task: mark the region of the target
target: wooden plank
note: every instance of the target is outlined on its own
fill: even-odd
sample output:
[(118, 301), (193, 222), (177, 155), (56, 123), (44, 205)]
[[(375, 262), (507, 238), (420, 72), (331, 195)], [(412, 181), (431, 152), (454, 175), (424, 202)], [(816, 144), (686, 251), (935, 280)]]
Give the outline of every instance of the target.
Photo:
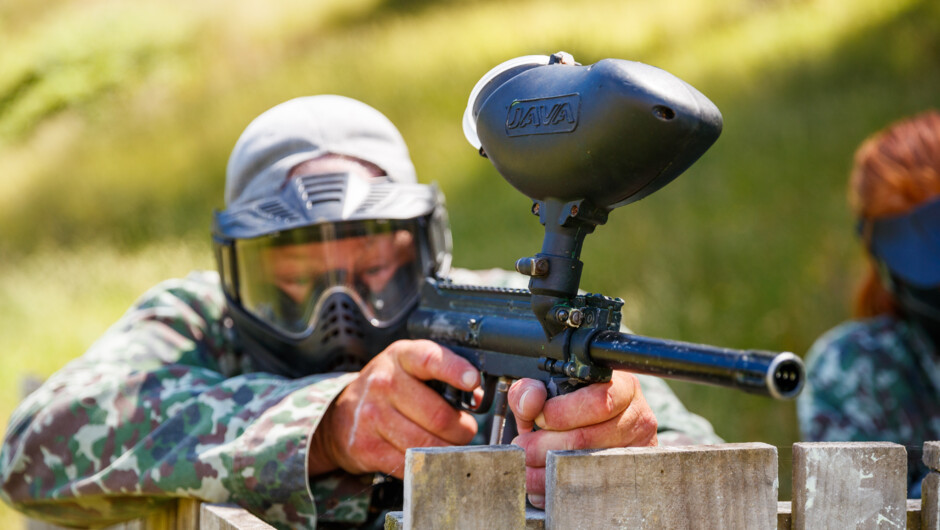
[(525, 456), (522, 448), (514, 446), (474, 446), (476, 447), (414, 448), (406, 451), (403, 512), (405, 529), (473, 529), (520, 528), (525, 525)]
[(36, 519), (29, 518), (25, 518), (26, 524), (25, 526), (27, 530), (68, 530), (67, 527), (60, 526), (40, 520)]
[(527, 504), (526, 507), (526, 519), (525, 530), (545, 530), (545, 511), (531, 506)]
[(217, 504), (203, 503), (200, 509), (200, 530), (273, 530), (274, 527), (263, 521), (240, 506), (232, 504)]
[[(103, 527), (103, 530), (198, 530), (198, 526), (179, 526), (178, 519), (178, 502), (167, 502), (163, 509), (155, 510), (145, 517)], [(26, 529), (31, 530), (66, 530), (69, 528), (33, 519), (26, 519)]]
[(778, 502), (777, 517), (777, 530), (790, 530), (792, 527), (792, 509), (791, 502), (786, 502), (782, 501)]
[(906, 519), (907, 523), (906, 526), (907, 530), (920, 530), (923, 528), (922, 517), (922, 510), (921, 508), (922, 504), (920, 499), (907, 499), (906, 503), (907, 505), (907, 515)]
[[(545, 511), (527, 505), (525, 513), (526, 517), (525, 530), (545, 530)], [(404, 530), (404, 516), (403, 512), (391, 512), (386, 515), (385, 530)]]
[(922, 482), (922, 529), (940, 530), (940, 494), (937, 493), (940, 488), (940, 473), (931, 470)]
[[(922, 504), (920, 499), (907, 499), (907, 530), (919, 530), (923, 528), (927, 528), (922, 521)], [(777, 530), (790, 530), (792, 526), (792, 519), (791, 502), (786, 502), (782, 501), (778, 503), (778, 520)]]
[(775, 447), (760, 443), (702, 446), (637, 448), (549, 452), (546, 471), (546, 528), (583, 529), (627, 528), (730, 528), (769, 529), (777, 527), (777, 452)]
[(128, 522), (121, 525), (116, 525), (115, 530), (175, 530), (177, 507), (177, 503), (173, 502), (164, 509), (158, 510), (143, 518)]
[(901, 445), (885, 442), (814, 442), (793, 444), (793, 529), (798, 530), (809, 528), (903, 528), (907, 521), (906, 498), (906, 449)]
[(931, 470), (936, 471), (940, 471), (940, 441), (929, 441), (924, 443), (923, 450), (923, 463)]
[(200, 514), (202, 501), (195, 499), (185, 498), (181, 498), (178, 502), (176, 514), (176, 530), (200, 530)]
[(921, 486), (922, 507), (921, 516), (922, 529), (940, 530), (940, 495), (938, 491), (940, 487), (940, 451), (940, 441), (929, 441), (924, 443), (923, 450), (923, 462), (930, 471), (923, 480)]

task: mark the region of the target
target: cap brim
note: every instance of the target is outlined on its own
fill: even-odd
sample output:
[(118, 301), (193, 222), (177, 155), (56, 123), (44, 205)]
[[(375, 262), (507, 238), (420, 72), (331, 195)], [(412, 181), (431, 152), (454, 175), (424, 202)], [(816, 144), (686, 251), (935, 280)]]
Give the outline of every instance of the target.
[(925, 288), (940, 286), (940, 200), (936, 200), (903, 216), (876, 220), (873, 224), (871, 243), (871, 251), (887, 265), (891, 272), (915, 286)]

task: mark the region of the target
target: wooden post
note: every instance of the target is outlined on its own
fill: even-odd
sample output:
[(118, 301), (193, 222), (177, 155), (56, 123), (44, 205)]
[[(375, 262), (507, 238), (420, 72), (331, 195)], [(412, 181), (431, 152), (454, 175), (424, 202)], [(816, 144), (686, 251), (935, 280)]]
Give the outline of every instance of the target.
[[(526, 505), (526, 513), (525, 530), (545, 530), (545, 511)], [(389, 512), (386, 516), (384, 527), (385, 530), (404, 530), (404, 513), (400, 512)]]
[(777, 530), (790, 530), (792, 527), (792, 506), (791, 502), (778, 502), (777, 515)]
[(793, 444), (793, 529), (798, 530), (809, 528), (905, 528), (907, 519), (906, 486), (906, 451), (903, 446), (886, 442), (815, 442)]
[(407, 450), (404, 485), (404, 528), (409, 529), (506, 529), (523, 528), (525, 524), (525, 457), (523, 449), (515, 446), (474, 446), (476, 447), (415, 448)]
[(777, 529), (777, 452), (775, 447), (760, 442), (706, 446), (634, 448), (600, 450), (548, 452), (546, 475), (546, 529), (662, 528), (730, 528)]
[(240, 506), (233, 504), (212, 504), (206, 503), (201, 505), (199, 530), (274, 530), (274, 527), (263, 521)]
[(545, 512), (540, 509), (531, 507), (530, 505), (526, 505), (526, 521), (525, 530), (545, 530)]
[(176, 530), (200, 530), (200, 514), (202, 501), (191, 498), (180, 498), (177, 503), (176, 518)]
[(906, 508), (907, 512), (906, 517), (906, 530), (921, 530), (923, 527), (922, 508), (920, 499), (906, 499)]
[(929, 470), (928, 474), (924, 479), (921, 486), (922, 498), (922, 529), (940, 530), (940, 496), (938, 492), (940, 485), (940, 441), (929, 441), (924, 444), (923, 461)]

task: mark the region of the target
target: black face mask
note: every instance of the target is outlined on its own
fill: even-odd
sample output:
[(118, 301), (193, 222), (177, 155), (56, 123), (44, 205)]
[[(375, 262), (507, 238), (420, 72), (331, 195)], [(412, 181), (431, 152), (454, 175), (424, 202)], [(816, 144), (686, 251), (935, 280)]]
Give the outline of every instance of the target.
[(391, 326), (377, 328), (365, 319), (356, 303), (346, 293), (338, 292), (329, 296), (322, 305), (319, 313), (318, 324), (312, 333), (302, 338), (292, 339), (273, 331), (236, 304), (228, 304), (245, 354), (249, 356), (258, 370), (279, 375), (296, 378), (318, 373), (359, 371), (375, 356), (395, 341), (406, 337), (407, 314)]
[(925, 288), (916, 287), (905, 282), (895, 275), (890, 275), (889, 289), (894, 296), (905, 318), (917, 323), (930, 337), (933, 343), (935, 351), (940, 347), (940, 286)]

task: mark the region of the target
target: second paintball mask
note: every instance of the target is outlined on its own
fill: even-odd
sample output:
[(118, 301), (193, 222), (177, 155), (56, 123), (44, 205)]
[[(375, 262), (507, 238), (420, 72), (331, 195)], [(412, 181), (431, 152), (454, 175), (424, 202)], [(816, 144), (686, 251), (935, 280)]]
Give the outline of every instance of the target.
[(884, 281), (905, 311), (913, 316), (925, 317), (940, 326), (940, 198), (935, 198), (902, 215), (861, 222), (859, 228), (863, 233), (868, 230), (868, 248), (880, 267)]
[[(244, 132), (230, 158), (226, 194), (228, 207), (214, 216), (213, 237), (226, 302), (243, 348), (260, 370), (293, 377), (325, 372), (357, 370), (393, 341), (404, 337), (407, 317), (417, 302), (420, 284), (426, 275), (445, 274), (450, 262), (450, 237), (442, 198), (435, 186), (417, 184), (403, 139), (385, 117), (364, 103), (337, 96), (317, 96), (288, 101), (259, 116)], [(372, 178), (357, 172), (290, 174), (295, 165), (327, 155), (350, 157), (383, 170), (387, 174)]]

